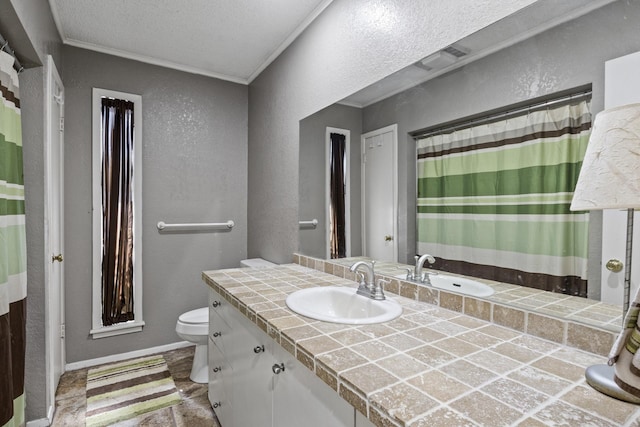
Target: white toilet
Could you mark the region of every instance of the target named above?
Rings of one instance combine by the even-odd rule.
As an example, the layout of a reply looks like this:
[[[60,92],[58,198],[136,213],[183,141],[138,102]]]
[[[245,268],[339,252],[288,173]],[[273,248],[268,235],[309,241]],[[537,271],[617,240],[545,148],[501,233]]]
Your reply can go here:
[[[190,377],[191,380],[197,383],[208,383],[208,356],[207,347],[209,324],[209,316],[208,307],[204,307],[186,312],[179,316],[176,326],[176,333],[184,340],[195,344],[195,352]]]
[[[189,311],[180,315],[176,324],[176,333],[184,340],[196,344],[192,368],[190,375],[190,379],[197,383],[208,383],[208,351],[207,351],[209,327],[209,314],[208,307],[201,308]],[[277,265],[260,258],[255,258],[240,261],[241,267],[259,267],[274,266]]]

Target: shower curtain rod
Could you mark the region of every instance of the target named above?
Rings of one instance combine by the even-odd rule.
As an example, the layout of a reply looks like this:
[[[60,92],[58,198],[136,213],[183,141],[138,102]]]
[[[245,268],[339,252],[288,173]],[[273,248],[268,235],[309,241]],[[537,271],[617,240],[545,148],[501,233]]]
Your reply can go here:
[[[582,87],[574,90],[570,93],[564,92],[564,95],[557,94],[553,98],[547,97],[541,97],[530,101],[526,104],[520,103],[464,118],[411,133],[414,140],[422,139],[436,135],[442,134],[493,122],[501,119],[505,119],[525,113],[536,111],[552,106],[556,106],[575,101],[591,99],[592,94],[592,90],[589,84],[588,88]]]
[[[17,57],[14,50],[10,47],[9,42],[4,38],[2,34],[0,34],[0,51],[4,51],[8,53],[13,56],[14,60],[14,67],[18,73],[22,72],[24,69]]]

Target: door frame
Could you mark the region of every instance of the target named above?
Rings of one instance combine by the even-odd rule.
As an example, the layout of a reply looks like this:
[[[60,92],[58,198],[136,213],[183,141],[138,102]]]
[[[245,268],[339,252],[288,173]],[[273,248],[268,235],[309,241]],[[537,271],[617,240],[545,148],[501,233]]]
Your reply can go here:
[[[385,133],[392,132],[392,157],[388,166],[392,169],[393,214],[393,237],[392,241],[393,251],[393,262],[397,262],[398,258],[398,157],[398,124],[393,124],[385,127],[370,131],[361,135],[361,195],[361,201],[362,205],[361,212],[362,234],[362,252],[364,256],[368,256],[367,251],[366,220],[367,222],[366,195],[367,174],[366,151],[365,142],[367,138],[374,137]]]
[[[56,375],[56,370],[62,374],[65,370],[66,359],[64,339],[64,324],[65,320],[64,305],[64,264],[59,262],[60,280],[58,292],[53,289],[53,270],[52,256],[55,252],[64,253],[64,126],[64,86],[51,55],[47,55],[46,64],[44,164],[44,274],[45,302],[45,337],[46,397],[47,417],[51,423],[55,409],[55,393],[59,379]],[[52,166],[52,144],[54,131],[60,133],[58,149],[59,166],[57,177]],[[57,225],[51,224],[55,217],[53,211],[53,200],[57,196],[60,204],[60,214]],[[55,226],[59,226],[59,241],[58,247],[54,247],[53,230]],[[59,309],[61,324],[56,326],[55,312],[51,307],[57,303]],[[58,352],[62,364],[58,367],[54,366],[56,352]],[[59,117],[53,117],[54,104],[59,105]],[[58,191],[54,193],[56,182],[58,182]],[[56,87],[61,89],[59,93],[54,93]]]
[[[326,208],[325,212],[326,234],[325,247],[326,259],[330,259],[330,207],[331,199],[330,176],[331,146],[330,133],[337,133],[345,135],[346,142],[345,147],[345,164],[346,168],[345,179],[345,230],[346,252],[347,257],[351,257],[351,200],[350,177],[351,168],[350,165],[350,152],[351,148],[350,139],[350,130],[331,127],[326,127],[325,138],[325,204]]]

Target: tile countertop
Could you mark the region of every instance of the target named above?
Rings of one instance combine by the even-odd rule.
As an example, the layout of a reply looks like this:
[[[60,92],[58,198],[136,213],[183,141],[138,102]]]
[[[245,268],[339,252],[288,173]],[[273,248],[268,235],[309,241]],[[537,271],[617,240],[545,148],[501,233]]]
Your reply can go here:
[[[322,322],[300,316],[288,309],[285,302],[287,295],[301,288],[335,285],[355,287],[355,282],[294,264],[270,268],[232,269],[202,272],[204,281],[356,408],[378,426],[524,426],[640,426],[640,407],[609,398],[588,386],[584,379],[584,368],[595,363],[606,363],[604,357],[567,347],[443,308],[387,293],[403,306],[403,314],[393,321],[372,325],[347,325]]]

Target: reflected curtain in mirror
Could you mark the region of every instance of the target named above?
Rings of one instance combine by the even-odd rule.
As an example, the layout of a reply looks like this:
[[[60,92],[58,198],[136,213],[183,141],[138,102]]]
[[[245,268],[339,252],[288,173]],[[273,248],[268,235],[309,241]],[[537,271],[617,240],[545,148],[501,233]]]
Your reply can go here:
[[[330,210],[330,255],[331,259],[340,258],[346,257],[346,223],[345,200],[345,161],[346,139],[345,135],[337,133],[330,133]]]
[[[530,112],[500,120],[417,140],[417,253],[428,253],[436,257],[436,269],[573,295],[587,297],[588,212],[570,212],[569,207],[590,134],[591,118],[588,101],[574,101],[574,103]]]
[[[134,137],[134,105],[131,101],[109,98],[102,98],[101,120],[102,146],[102,210],[103,214],[102,227],[102,321],[105,326],[134,320],[133,299],[133,243],[133,215]]]

